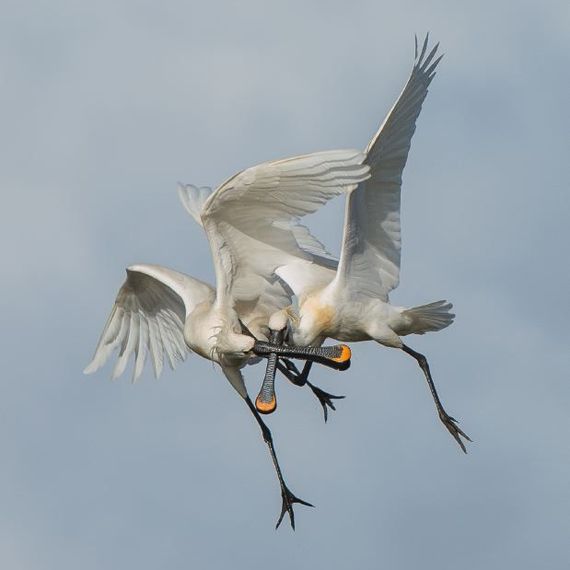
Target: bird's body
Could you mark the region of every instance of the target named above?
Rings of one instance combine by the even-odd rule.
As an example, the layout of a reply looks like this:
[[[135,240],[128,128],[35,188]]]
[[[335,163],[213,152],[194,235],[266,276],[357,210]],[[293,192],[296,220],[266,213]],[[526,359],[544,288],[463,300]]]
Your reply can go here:
[[[291,339],[294,345],[305,346],[321,344],[327,337],[346,342],[354,342],[375,340],[386,346],[400,348],[399,334],[405,334],[405,323],[410,321],[403,314],[406,308],[396,307],[377,298],[353,298],[347,290],[338,290],[330,285],[309,295],[300,304],[298,323],[293,329]]]
[[[221,365],[222,367],[241,368],[246,364],[253,349],[255,339],[242,333],[239,319],[236,312],[225,307],[219,307],[214,304],[203,303],[196,307],[191,318],[186,321],[184,328],[184,338],[187,345],[192,351],[207,359],[211,360]]]
[[[252,358],[255,339],[242,333],[238,315],[232,307],[219,307],[215,301],[215,290],[209,285],[182,273],[157,265],[138,264],[127,268],[127,279],[117,295],[117,300],[90,365],[85,369],[86,373],[94,372],[106,361],[115,348],[119,348],[119,357],[112,376],[117,378],[124,370],[129,357],[134,353],[135,359],[133,374],[134,381],[142,372],[148,352],[153,362],[156,376],[160,375],[165,352],[172,368],[190,351],[219,364],[241,396],[246,396],[245,386],[238,371]]]
[[[373,340],[387,347],[401,348],[403,343],[400,337],[411,334],[422,334],[426,332],[440,330],[452,323],[453,315],[449,311],[451,304],[441,301],[422,306],[409,308],[394,305],[377,298],[360,294],[352,294],[349,288],[338,288],[334,280],[329,285],[300,299],[298,313],[290,338],[293,345],[304,346],[321,344],[327,337],[344,342],[356,342]]]
[[[172,365],[189,350],[220,364],[223,370],[234,369],[231,382],[242,396],[246,394],[243,380],[236,382],[237,373],[253,356],[254,339],[243,331],[242,323],[259,339],[265,339],[270,316],[291,303],[291,291],[274,274],[275,267],[287,262],[296,262],[303,268],[312,265],[314,256],[303,249],[301,238],[313,237],[297,221],[299,217],[315,211],[329,199],[353,187],[368,176],[368,167],[362,165],[363,155],[357,150],[322,152],[258,165],[233,176],[212,193],[199,191],[185,198],[193,200],[191,212],[204,228],[208,237],[216,274],[216,288],[184,274],[156,265],[134,265],[127,270],[127,280],[119,292],[116,303],[87,372],[93,372],[106,361],[115,348],[119,348],[119,358],[113,374],[115,378],[122,373],[131,354],[135,355],[134,380],[142,373],[147,351],[151,352],[157,377],[162,367],[162,352],[166,352]]]
[[[403,350],[417,359],[426,376],[441,418],[462,447],[461,432],[440,404],[425,358],[402,343],[401,335],[438,330],[452,322],[451,305],[443,301],[409,309],[391,306],[387,295],[399,281],[400,245],[399,217],[401,174],[406,161],[415,123],[437,64],[435,47],[426,57],[427,39],[409,80],[398,101],[364,153],[353,150],[327,151],[258,165],[234,175],[212,192],[191,186],[181,187],[181,196],[189,212],[205,230],[212,253],[216,277],[216,288],[186,275],[155,265],[130,266],[87,372],[92,372],[103,365],[116,348],[119,352],[113,378],[123,373],[130,356],[134,355],[133,380],[141,374],[147,354],[151,354],[156,376],[160,375],[165,353],[172,367],[190,351],[219,364],[228,380],[248,405],[269,448],[281,488],[283,503],[278,525],[287,511],[294,527],[293,502],[307,504],[294,496],[285,484],[274,449],[272,435],[257,411],[267,413],[276,408],[271,378],[277,369],[290,373],[291,369],[280,367],[276,355],[304,358],[309,361],[299,383],[305,380],[312,360],[337,365],[349,362],[349,347],[317,347],[328,337],[350,342],[372,340]],[[299,218],[313,212],[331,198],[342,193],[348,194],[341,256],[338,265],[305,227],[298,223]],[[240,369],[257,356],[267,357],[272,374],[267,374],[255,408],[248,395]],[[290,320],[293,325],[289,346],[265,343],[258,339],[281,339],[278,333]],[[328,394],[316,389],[326,414],[326,405],[334,409]],[[293,293],[298,298],[299,310],[296,317],[291,306]]]
[[[299,243],[317,243],[297,221],[299,217],[315,211],[330,198],[354,187],[368,176],[368,167],[362,165],[363,155],[359,151],[344,150],[317,153],[258,165],[233,176],[212,193],[202,194],[191,205],[200,207],[195,212],[209,239],[216,275],[216,288],[179,272],[156,265],[135,265],[127,268],[127,278],[119,292],[92,359],[84,371],[89,374],[102,366],[117,348],[119,353],[113,373],[114,379],[123,373],[130,357],[134,355],[133,381],[142,373],[147,355],[151,355],[156,376],[160,376],[165,353],[172,367],[191,351],[220,365],[225,376],[245,401],[262,429],[263,436],[270,449],[281,487],[284,504],[278,525],[287,511],[294,525],[292,503],[301,502],[286,488],[274,450],[271,435],[248,396],[241,369],[256,356],[266,356],[271,345],[262,342],[271,316],[291,303],[291,292],[274,274],[275,268],[291,259],[306,266],[313,263],[311,254],[300,247]],[[319,361],[337,368],[340,361],[335,350],[316,349],[309,353],[305,349],[277,348],[283,356],[306,359],[318,357]],[[344,360],[351,358],[348,349],[342,352]]]

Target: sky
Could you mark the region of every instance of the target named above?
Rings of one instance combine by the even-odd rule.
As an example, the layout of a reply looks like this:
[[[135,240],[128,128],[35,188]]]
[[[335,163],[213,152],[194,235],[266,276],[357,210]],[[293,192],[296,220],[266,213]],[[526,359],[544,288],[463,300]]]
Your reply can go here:
[[[96,2],[4,0],[0,28],[0,187],[5,207],[0,209],[2,380],[0,406],[0,567],[13,569],[302,568],[476,569],[567,569],[570,528],[570,389],[568,236],[570,8],[567,2],[334,1]],[[128,375],[111,383],[111,365],[91,376],[82,375],[130,263],[160,263],[213,283],[212,263],[205,236],[181,207],[176,192],[177,181],[215,186],[237,171],[266,160],[336,148],[364,148],[405,83],[413,61],[413,38],[428,31],[445,53],[418,122],[402,186],[402,283],[392,296],[393,303],[412,306],[444,298],[454,302],[457,322],[440,333],[408,338],[408,344],[428,357],[443,403],[474,441],[464,456],[439,421],[419,367],[403,352],[366,343],[354,344],[350,371],[315,370],[312,380],[327,391],[346,395],[324,425],[320,407],[309,391],[278,381],[279,410],[267,420],[291,491],[317,508],[296,507],[297,530],[273,528],[280,510],[279,490],[268,454],[252,416],[216,367],[195,355],[156,381],[149,368],[134,386]],[[343,203],[340,197],[306,221],[334,253],[340,246]],[[262,367],[247,368],[247,388],[255,395],[262,377]]]

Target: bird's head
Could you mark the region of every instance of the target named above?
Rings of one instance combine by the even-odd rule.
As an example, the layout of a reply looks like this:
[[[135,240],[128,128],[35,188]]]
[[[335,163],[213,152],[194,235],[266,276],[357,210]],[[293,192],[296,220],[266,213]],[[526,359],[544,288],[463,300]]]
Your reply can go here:
[[[283,339],[287,337],[291,327],[296,327],[299,321],[299,317],[291,306],[290,306],[271,314],[268,325],[271,333],[279,333]]]

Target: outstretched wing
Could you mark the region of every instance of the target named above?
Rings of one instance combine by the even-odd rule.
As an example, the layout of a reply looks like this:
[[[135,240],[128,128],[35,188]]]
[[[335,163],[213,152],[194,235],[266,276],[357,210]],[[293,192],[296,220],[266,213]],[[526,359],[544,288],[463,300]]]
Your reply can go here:
[[[245,298],[236,299],[235,308],[241,320],[251,332],[260,338],[268,332],[267,327],[269,317],[276,311],[290,304],[294,293],[292,289],[281,277],[280,269],[276,269],[277,276],[265,277],[259,280],[262,290],[258,297],[249,295]],[[288,221],[284,223],[276,221],[273,225],[277,228],[292,232],[298,247],[304,257],[296,262],[295,266],[305,277],[309,277],[308,281],[303,281],[303,286],[316,281],[323,285],[331,281],[335,276],[337,261],[327,250],[323,244],[314,236],[306,226]],[[198,224],[202,226],[201,212],[204,205],[212,192],[211,187],[198,187],[191,184],[179,184],[178,191],[181,202],[186,210]],[[307,274],[307,269],[314,266],[314,270]],[[325,268],[324,273],[319,270],[321,266]],[[284,273],[289,266],[285,266]],[[309,257],[310,261],[304,258]]]
[[[387,300],[389,292],[397,286],[399,281],[401,242],[400,217],[400,196],[403,170],[406,163],[418,116],[441,57],[435,59],[439,43],[427,54],[428,39],[427,35],[419,55],[416,42],[416,59],[410,76],[401,94],[366,150],[365,163],[369,165],[371,176],[350,194],[346,204],[344,230],[341,254],[335,285],[343,289],[348,287],[356,293]]]
[[[184,360],[188,351],[183,335],[183,329],[186,318],[194,309],[197,304],[209,300],[213,302],[214,292],[213,288],[207,284],[181,273],[155,265],[132,265],[127,270],[127,278],[119,291],[112,310],[102,333],[91,362],[85,369],[84,373],[92,373],[105,364],[115,349],[119,349],[118,357],[112,374],[113,380],[123,373],[130,357],[134,354],[133,382],[141,375],[148,352],[151,354],[156,378],[160,376],[162,370],[165,352],[172,369],[178,361]]]
[[[277,267],[301,260],[311,265],[315,258],[310,248],[318,248],[318,242],[297,222],[300,217],[313,212],[334,196],[352,189],[369,176],[367,167],[362,164],[364,154],[356,150],[338,150],[318,153],[266,163],[250,168],[234,176],[223,184],[208,198],[203,207],[201,219],[209,240],[216,272],[217,286],[216,300],[219,304],[254,303],[275,279],[274,271]],[[303,249],[302,244],[307,244],[307,249]]]

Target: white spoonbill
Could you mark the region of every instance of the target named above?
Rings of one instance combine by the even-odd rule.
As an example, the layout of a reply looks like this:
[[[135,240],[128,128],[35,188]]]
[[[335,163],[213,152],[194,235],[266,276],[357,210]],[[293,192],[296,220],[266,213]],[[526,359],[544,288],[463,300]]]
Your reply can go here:
[[[260,226],[250,226],[248,230],[251,238],[240,250],[248,252],[245,260],[240,264],[244,266],[241,279],[245,281],[242,290],[255,290],[254,305],[243,297],[236,305],[236,309],[249,334],[257,339],[268,340],[270,335],[269,318],[273,315],[272,327],[281,330],[287,326],[289,312],[285,309],[275,312],[275,308],[284,308],[292,302],[292,291],[283,280],[275,276],[269,281],[266,276],[260,280],[260,275],[270,275],[275,269],[275,254],[267,256],[266,227],[261,226],[262,231],[257,235]],[[310,268],[313,273],[317,273],[322,265],[336,268],[338,262],[311,233],[305,226],[296,222],[286,224],[285,228],[293,233],[294,239],[279,239],[279,247],[287,250],[280,250],[279,257],[283,260],[284,253],[288,259]],[[325,421],[327,417],[328,408],[335,409],[333,400],[345,397],[332,395],[311,383],[306,377],[298,379],[299,374],[293,363],[284,357],[278,361],[272,353],[268,358],[272,361],[271,367],[279,368],[290,381],[299,386],[307,385],[318,399],[323,409]],[[210,187],[198,187],[191,184],[179,184],[178,191],[182,204],[197,224],[203,227],[202,213],[212,192]],[[264,387],[255,400],[256,409],[264,415],[275,411],[277,404],[274,387],[273,376],[267,375]],[[277,224],[270,228],[271,233],[268,239],[275,240],[274,231],[284,229]],[[273,344],[282,344],[282,333],[276,332]],[[349,360],[343,365],[339,364],[338,370],[348,368]],[[326,280],[328,272],[321,276]],[[243,241],[244,236],[238,236],[239,240]]]
[[[355,149],[317,153],[258,165],[235,175],[222,184],[207,200],[202,209],[201,220],[210,242],[216,277],[216,290],[195,278],[155,265],[135,265],[127,268],[127,279],[121,288],[86,373],[92,373],[105,363],[116,348],[120,352],[112,376],[121,376],[130,357],[134,353],[134,380],[141,374],[148,351],[152,357],[156,376],[160,374],[165,352],[172,366],[190,350],[219,364],[228,380],[245,401],[258,422],[270,451],[281,489],[282,507],[277,527],[287,511],[294,529],[293,503],[309,504],[294,496],[285,484],[273,445],[272,435],[249,398],[240,369],[255,355],[268,355],[271,351],[294,358],[313,359],[334,366],[341,366],[350,356],[349,348],[343,346],[307,348],[277,347],[259,341],[244,333],[241,319],[260,335],[270,315],[291,302],[281,285],[267,286],[275,280],[274,270],[277,266],[291,261],[292,255],[283,251],[283,247],[303,230],[296,223],[298,218],[315,211],[330,198],[354,187],[369,176],[367,166],[362,165],[363,154]],[[258,257],[252,257],[248,250],[255,244]],[[306,262],[311,255],[300,250],[299,254]]]
[[[340,261],[337,270],[321,267],[317,273],[304,264],[293,262],[278,268],[275,272],[286,281],[297,296],[299,305],[298,319],[294,319],[291,340],[293,345],[319,345],[327,337],[346,342],[373,340],[388,347],[398,348],[416,359],[424,374],[436,406],[439,417],[464,452],[466,448],[461,438],[472,441],[457,425],[456,420],[446,413],[437,394],[426,358],[402,342],[402,336],[440,330],[450,325],[455,315],[450,312],[451,303],[441,301],[410,308],[392,306],[389,301],[389,292],[398,285],[400,269],[401,235],[400,224],[400,198],[402,174],[407,158],[416,121],[442,55],[436,59],[438,44],[427,54],[428,36],[419,55],[416,38],[415,61],[411,74],[402,92],[367,148],[365,163],[370,166],[370,178],[362,182],[347,196]],[[269,361],[265,385],[274,374]],[[300,380],[308,374],[311,363],[307,363]],[[324,285],[321,278],[324,271],[328,271],[328,280]]]

